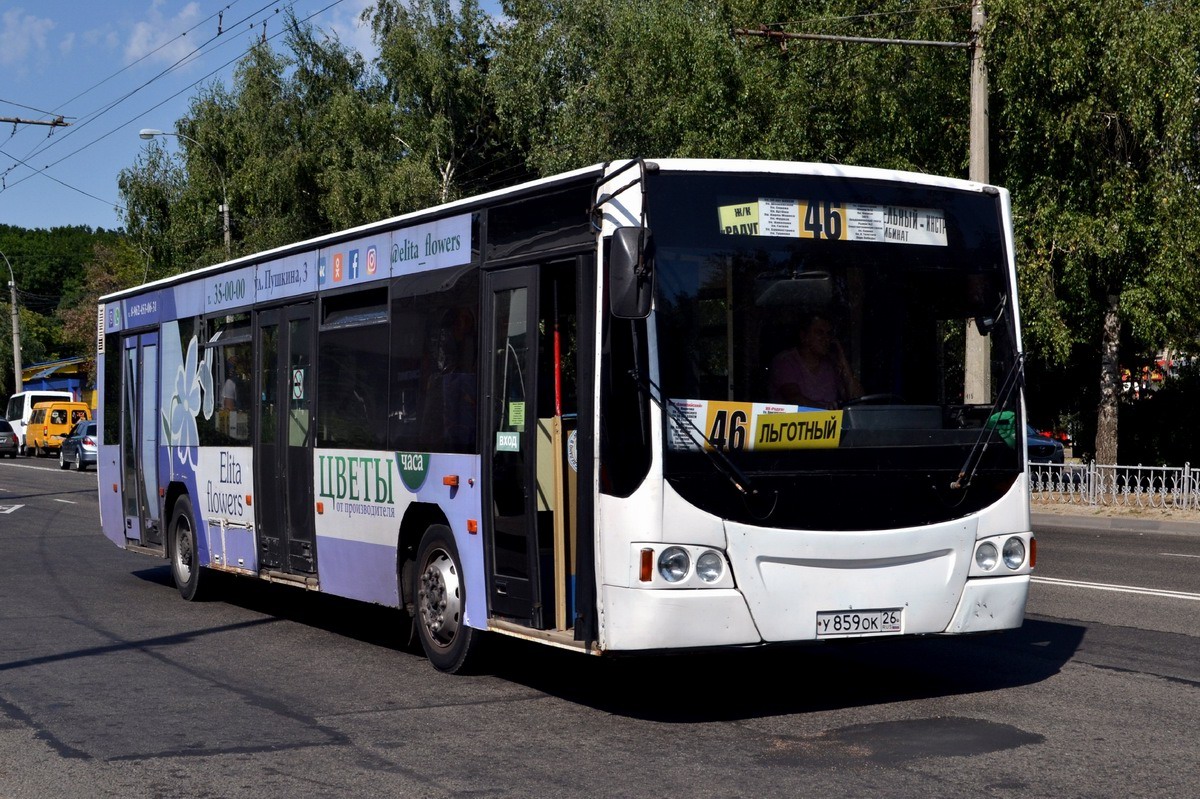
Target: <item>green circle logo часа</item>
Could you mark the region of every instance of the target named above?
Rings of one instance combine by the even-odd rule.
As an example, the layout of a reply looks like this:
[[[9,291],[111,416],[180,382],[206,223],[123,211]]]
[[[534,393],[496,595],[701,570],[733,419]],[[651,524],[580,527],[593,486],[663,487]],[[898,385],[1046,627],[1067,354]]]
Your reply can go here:
[[[431,456],[427,453],[397,452],[396,457],[397,467],[404,485],[412,492],[417,492],[425,482],[428,473]]]

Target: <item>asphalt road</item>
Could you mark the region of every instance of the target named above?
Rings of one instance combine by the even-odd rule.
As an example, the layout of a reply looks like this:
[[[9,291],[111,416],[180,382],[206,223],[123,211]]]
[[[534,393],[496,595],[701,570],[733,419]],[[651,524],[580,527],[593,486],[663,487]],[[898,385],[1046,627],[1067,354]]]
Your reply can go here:
[[[0,461],[0,797],[554,797],[1192,797],[1200,794],[1195,735],[1200,725],[1200,535],[1134,533],[1063,526],[1039,528],[1039,567],[1023,629],[986,637],[883,641],[608,661],[506,640],[494,640],[487,669],[475,676],[446,677],[398,644],[396,613],[289,588],[228,579],[217,601],[185,604],[172,586],[165,562],[115,549],[98,531],[95,473],[60,472],[50,463]]]

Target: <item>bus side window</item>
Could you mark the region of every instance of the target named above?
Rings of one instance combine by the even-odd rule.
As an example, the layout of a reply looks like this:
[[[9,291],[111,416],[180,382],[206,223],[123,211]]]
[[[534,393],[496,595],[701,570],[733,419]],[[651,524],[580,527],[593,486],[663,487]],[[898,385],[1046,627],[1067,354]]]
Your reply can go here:
[[[384,449],[387,433],[388,381],[385,366],[388,362],[387,307],[386,288],[370,288],[353,293],[324,298],[322,302],[322,326],[319,334],[317,371],[318,377],[317,394],[318,420],[317,439],[319,446],[367,449]]]
[[[475,451],[478,416],[479,277],[476,269],[470,267],[433,273],[436,283],[426,276],[397,280],[392,307],[391,404],[388,416],[390,448],[403,451],[470,453]],[[432,282],[437,289],[429,291]]]
[[[249,313],[238,313],[209,318],[204,325],[205,343],[202,355],[211,371],[213,397],[212,416],[207,419],[199,419],[200,444],[226,446],[248,444],[251,438],[250,424],[252,408],[252,362]]]

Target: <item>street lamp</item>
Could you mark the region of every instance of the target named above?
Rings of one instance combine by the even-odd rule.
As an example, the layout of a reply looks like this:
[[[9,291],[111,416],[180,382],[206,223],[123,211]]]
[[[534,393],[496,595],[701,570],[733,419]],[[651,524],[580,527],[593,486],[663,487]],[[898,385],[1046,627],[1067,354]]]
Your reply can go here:
[[[139,131],[139,137],[144,140],[149,140],[159,136],[172,136],[186,140],[196,145],[212,160],[220,178],[222,195],[222,203],[219,210],[223,213],[223,227],[226,258],[230,258],[231,246],[230,213],[224,174],[215,157],[197,140],[185,134],[174,132],[169,132],[156,129],[146,128]]]
[[[14,372],[14,392],[22,391],[22,362],[19,329],[19,317],[16,292],[15,277],[10,263],[4,253],[0,251],[0,257],[3,257],[10,273],[9,289],[10,287]]]

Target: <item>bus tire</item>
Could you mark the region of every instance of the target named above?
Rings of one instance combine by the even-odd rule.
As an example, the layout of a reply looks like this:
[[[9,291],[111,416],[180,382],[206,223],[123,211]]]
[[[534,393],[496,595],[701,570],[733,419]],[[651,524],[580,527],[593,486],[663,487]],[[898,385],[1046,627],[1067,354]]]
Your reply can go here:
[[[430,663],[439,670],[448,673],[457,673],[464,670],[479,643],[479,632],[464,624],[465,610],[465,588],[462,577],[461,563],[451,531],[444,525],[433,525],[427,529],[418,548],[416,582],[414,587],[416,611],[414,622],[423,648]]]
[[[201,575],[202,569],[199,564],[197,532],[192,505],[188,496],[185,494],[178,497],[174,506],[168,531],[168,539],[172,578],[184,600],[195,601],[201,597]]]

